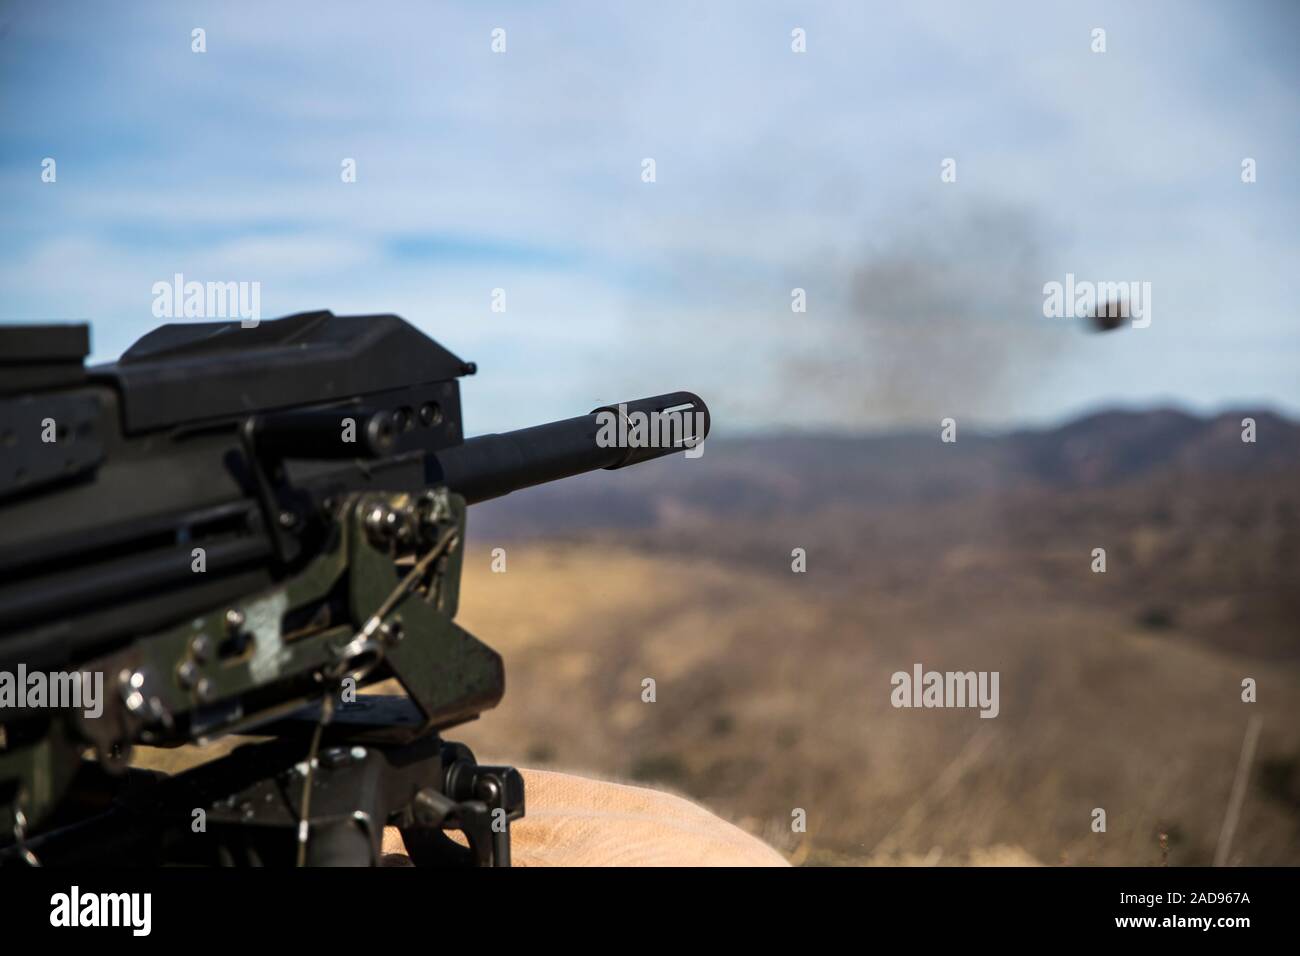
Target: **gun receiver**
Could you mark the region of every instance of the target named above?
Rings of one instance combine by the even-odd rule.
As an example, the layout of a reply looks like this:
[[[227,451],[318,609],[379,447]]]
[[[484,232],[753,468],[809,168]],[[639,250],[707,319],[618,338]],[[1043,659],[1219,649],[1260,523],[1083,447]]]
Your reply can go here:
[[[475,717],[499,701],[505,684],[499,656],[455,624],[467,505],[594,469],[615,469],[696,446],[710,430],[707,407],[687,391],[597,409],[587,416],[464,440],[458,378],[475,370],[395,315],[341,316],[316,311],[243,328],[238,322],[167,324],[143,337],[113,364],[85,368],[86,326],[0,327],[0,861],[93,859],[105,818],[77,810],[110,792],[114,829],[142,833],[129,852],[156,862],[162,845],[188,862],[227,858],[250,839],[248,820],[229,819],[215,840],[178,839],[200,788],[219,819],[226,800],[276,789],[295,800],[322,788],[321,776],[289,780],[313,733],[324,747],[378,750],[347,772],[331,765],[332,793],[350,797],[309,823],[326,834],[297,849],[302,862],[375,861],[384,823],[402,825],[419,863],[457,856],[433,831],[465,828],[472,862],[508,863],[508,838],[483,827],[494,810],[514,819],[523,813],[522,781],[511,768],[481,768],[465,748],[441,741],[436,732]],[[123,795],[132,745],[170,746],[251,730],[275,738],[150,787],[148,813]],[[95,675],[104,683],[98,712],[4,692],[3,674],[77,674],[89,698]],[[259,819],[258,859],[284,859],[300,829],[285,799],[274,820]],[[403,685],[405,697],[347,699],[339,694],[391,676]],[[339,785],[342,773],[375,776],[366,786]],[[363,789],[373,804],[352,806]]]

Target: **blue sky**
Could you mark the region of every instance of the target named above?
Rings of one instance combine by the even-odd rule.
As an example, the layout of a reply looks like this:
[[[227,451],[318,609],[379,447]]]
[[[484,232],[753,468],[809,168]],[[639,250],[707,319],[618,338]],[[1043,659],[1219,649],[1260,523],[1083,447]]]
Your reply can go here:
[[[398,312],[481,368],[466,387],[468,429],[475,433],[575,414],[606,402],[689,387],[707,398],[721,428],[856,428],[933,422],[943,413],[994,425],[1048,422],[1104,405],[1263,406],[1300,412],[1300,337],[1295,302],[1300,216],[1300,79],[1297,5],[1262,3],[346,3],[64,3],[0,2],[0,320],[93,320],[95,358],[111,359],[154,324],[151,286],[181,271],[189,280],[260,281],[263,317],[323,307],[339,312]],[[1041,285],[1071,272],[1086,279],[1152,282],[1152,326],[1098,336],[1041,315]],[[807,289],[808,313],[790,312],[791,288]],[[1258,182],[1240,182],[1242,158],[1257,160]],[[957,183],[939,181],[943,158],[957,159]],[[42,158],[57,159],[58,182],[41,182]],[[357,160],[358,182],[340,182],[342,159]],[[207,53],[191,53],[192,28],[206,30]],[[807,30],[807,53],[790,51],[793,28]],[[1107,52],[1090,51],[1092,28],[1106,29]],[[657,182],[641,182],[642,158],[656,159]],[[490,311],[492,289],[506,289],[507,312]],[[495,27],[506,29],[507,53],[490,51]]]

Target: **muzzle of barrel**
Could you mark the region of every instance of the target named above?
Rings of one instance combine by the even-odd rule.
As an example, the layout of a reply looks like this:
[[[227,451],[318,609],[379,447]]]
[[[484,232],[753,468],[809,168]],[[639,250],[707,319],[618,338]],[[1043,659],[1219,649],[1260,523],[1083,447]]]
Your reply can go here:
[[[471,504],[499,497],[516,490],[599,469],[615,469],[694,448],[707,437],[712,422],[706,404],[691,392],[677,392],[598,408],[588,415],[504,433],[479,436],[431,455],[430,483],[443,483]]]

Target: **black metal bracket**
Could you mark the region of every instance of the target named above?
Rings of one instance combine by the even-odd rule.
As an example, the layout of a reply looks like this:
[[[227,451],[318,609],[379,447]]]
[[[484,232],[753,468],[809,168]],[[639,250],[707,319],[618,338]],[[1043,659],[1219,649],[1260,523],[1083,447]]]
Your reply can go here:
[[[524,779],[513,767],[479,766],[468,748],[431,734],[406,743],[379,742],[359,733],[365,723],[354,721],[325,727],[316,761],[308,766],[308,719],[294,732],[286,721],[278,738],[241,746],[226,756],[171,777],[140,770],[112,777],[92,763],[84,766],[77,793],[87,811],[22,842],[0,848],[0,865],[135,865],[292,866],[300,860],[307,866],[373,866],[381,864],[384,826],[399,827],[412,862],[418,866],[508,866],[510,862],[510,824],[524,816]],[[311,787],[306,827],[300,813],[307,787]],[[447,830],[463,831],[464,846],[447,837]]]

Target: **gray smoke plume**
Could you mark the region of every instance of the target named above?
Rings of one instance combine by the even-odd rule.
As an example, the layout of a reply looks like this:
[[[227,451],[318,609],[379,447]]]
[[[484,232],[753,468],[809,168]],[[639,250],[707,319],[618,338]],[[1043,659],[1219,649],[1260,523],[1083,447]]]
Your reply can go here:
[[[910,210],[905,219],[877,227],[864,255],[837,271],[846,306],[819,317],[808,315],[817,335],[788,362],[787,373],[803,387],[817,390],[817,398],[846,425],[872,427],[935,425],[945,415],[974,421],[1023,419],[1034,410],[1024,407],[1051,371],[1052,361],[1074,326],[1044,318],[1042,285],[1049,277],[1042,263],[1046,231],[1029,211],[1018,207],[984,205]]]

